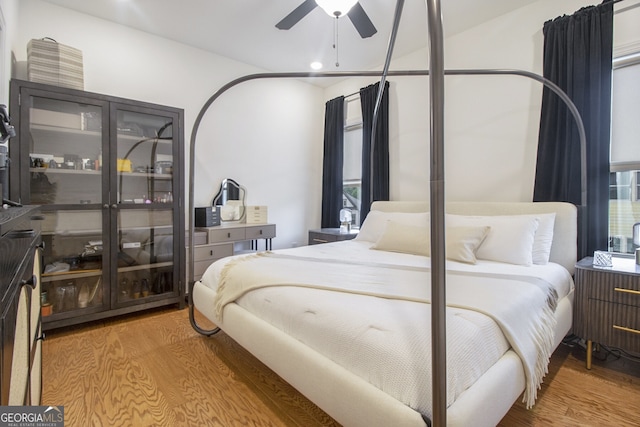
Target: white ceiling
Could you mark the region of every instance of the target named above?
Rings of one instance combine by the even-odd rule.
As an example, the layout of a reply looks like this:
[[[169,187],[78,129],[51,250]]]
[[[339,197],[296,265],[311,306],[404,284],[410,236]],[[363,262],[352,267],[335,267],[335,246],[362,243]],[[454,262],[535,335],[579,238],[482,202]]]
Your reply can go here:
[[[334,32],[334,20],[318,7],[289,30],[279,30],[274,25],[304,1],[302,0],[45,0],[44,1],[118,23],[231,58],[270,71],[310,71],[309,64],[313,61],[321,61],[325,66],[323,71],[367,70],[381,67],[386,56],[396,2],[389,0],[359,0],[362,6],[378,30],[377,34],[367,39],[361,38],[347,17],[338,19],[338,56],[340,67],[335,67],[336,52],[333,48]],[[444,21],[444,29],[447,36],[458,33],[495,17],[537,1],[533,0],[443,0],[441,4]],[[396,58],[427,45],[426,3],[421,0],[406,0],[394,51]]]

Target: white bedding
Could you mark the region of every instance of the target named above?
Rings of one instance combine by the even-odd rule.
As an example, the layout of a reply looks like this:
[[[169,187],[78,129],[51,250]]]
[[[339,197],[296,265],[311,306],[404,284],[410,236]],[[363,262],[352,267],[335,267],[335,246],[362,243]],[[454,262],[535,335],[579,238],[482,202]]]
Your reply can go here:
[[[333,290],[286,286],[270,286],[248,292],[236,300],[237,304],[324,355],[400,401],[429,417],[431,413],[430,358],[430,312],[428,304],[341,292],[339,298]],[[478,312],[449,306],[447,311],[448,399],[449,405],[485,372],[509,349],[510,345],[499,326],[489,317]],[[340,261],[344,264],[392,264],[421,269],[429,268],[429,258],[405,254],[370,250],[371,243],[364,241],[351,241],[276,251],[280,254]],[[448,261],[448,268],[462,274],[473,272],[492,274],[499,272],[510,275],[528,275],[552,284],[560,299],[572,291],[573,283],[568,271],[557,264],[535,265],[526,267],[479,260],[475,266]],[[227,258],[218,262],[208,269],[202,280],[205,285],[216,290],[221,271],[231,259]]]

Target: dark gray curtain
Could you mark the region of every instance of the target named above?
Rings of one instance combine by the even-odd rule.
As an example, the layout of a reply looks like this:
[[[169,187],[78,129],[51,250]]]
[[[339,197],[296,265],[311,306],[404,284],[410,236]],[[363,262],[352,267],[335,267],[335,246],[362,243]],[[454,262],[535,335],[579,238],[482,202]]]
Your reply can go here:
[[[362,171],[361,220],[361,225],[369,212],[371,203],[378,200],[389,200],[389,95],[389,82],[385,82],[382,100],[378,113],[372,164],[371,147],[373,119],[374,111],[380,85],[380,82],[360,89],[360,94],[363,123]],[[371,178],[371,170],[373,166],[373,182]],[[370,193],[373,187],[373,199]]]
[[[601,5],[586,7],[569,16],[562,16],[545,23],[543,28],[544,40],[543,75],[555,83],[566,92],[576,105],[584,122],[587,140],[587,209],[580,212],[579,245],[578,259],[599,250],[606,250],[608,246],[609,168],[613,28],[613,2],[605,0]],[[578,131],[572,116],[562,101],[545,87],[543,93],[534,194],[533,201],[565,201],[581,205],[581,180],[580,149]]]
[[[325,111],[324,146],[323,169],[322,192],[322,205],[321,228],[335,228],[340,226],[339,213],[343,206],[342,198],[343,186],[344,129],[344,95],[326,102]]]

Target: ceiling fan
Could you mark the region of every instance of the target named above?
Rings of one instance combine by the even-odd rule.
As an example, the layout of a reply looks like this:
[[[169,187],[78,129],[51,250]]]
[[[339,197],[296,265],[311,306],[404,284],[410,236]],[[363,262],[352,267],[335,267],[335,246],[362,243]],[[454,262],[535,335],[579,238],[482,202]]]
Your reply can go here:
[[[275,25],[278,29],[287,30],[291,28],[318,6],[319,6],[332,17],[338,18],[346,14],[349,18],[362,38],[367,38],[373,36],[377,30],[360,4],[357,0],[306,0],[296,8],[283,19]]]

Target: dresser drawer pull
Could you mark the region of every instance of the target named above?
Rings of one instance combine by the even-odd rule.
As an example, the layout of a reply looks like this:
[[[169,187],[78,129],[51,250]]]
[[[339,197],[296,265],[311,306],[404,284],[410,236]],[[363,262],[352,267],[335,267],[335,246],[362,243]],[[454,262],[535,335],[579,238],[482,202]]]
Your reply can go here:
[[[315,242],[324,243],[328,243],[328,241],[326,240],[315,238],[312,240]]]
[[[640,330],[619,326],[614,324],[613,327],[615,329],[633,333],[638,334],[640,334]]]
[[[629,293],[629,294],[640,295],[640,291],[628,289],[620,288],[617,287],[613,289],[618,292]]]

